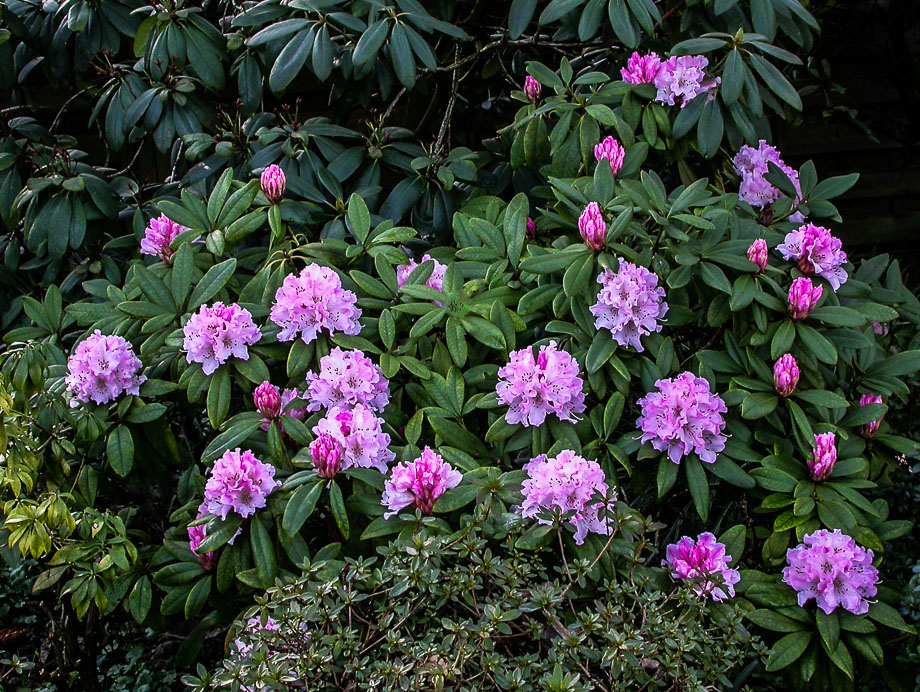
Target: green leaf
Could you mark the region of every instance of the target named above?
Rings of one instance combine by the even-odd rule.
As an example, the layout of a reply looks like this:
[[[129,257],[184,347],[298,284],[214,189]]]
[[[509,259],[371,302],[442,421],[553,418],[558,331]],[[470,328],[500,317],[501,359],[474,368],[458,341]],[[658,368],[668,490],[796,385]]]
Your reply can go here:
[[[356,67],[360,67],[374,59],[386,40],[388,32],[387,19],[381,19],[370,25],[366,31],[362,34],[356,46],[352,57],[352,61]]]
[[[515,548],[525,550],[537,550],[547,544],[551,540],[553,533],[553,528],[551,525],[539,524],[535,524],[516,540],[515,544]]]
[[[506,209],[502,227],[508,258],[512,266],[517,266],[519,261],[525,238],[527,221],[529,209],[529,202],[525,193],[520,193],[511,200]]]
[[[465,506],[476,499],[479,488],[471,484],[462,484],[444,493],[435,503],[432,510],[435,513],[447,513]]]
[[[278,55],[273,64],[269,75],[268,84],[272,91],[277,93],[285,89],[297,76],[305,64],[312,51],[315,35],[315,28],[301,30],[287,43]]]
[[[657,488],[659,500],[664,497],[673,486],[676,480],[680,466],[674,463],[664,454],[660,459],[657,474]]]
[[[827,200],[840,196],[846,192],[855,185],[859,177],[859,173],[852,173],[847,175],[837,176],[819,182],[808,196],[808,201],[815,199]]]
[[[797,390],[794,394],[795,397],[817,406],[828,408],[847,408],[849,404],[845,398],[835,393],[824,390]]]
[[[198,284],[194,288],[187,307],[188,311],[193,311],[216,295],[226,284],[235,271],[237,263],[236,258],[231,258],[210,268]]]
[[[856,310],[840,306],[823,306],[815,309],[811,311],[810,316],[820,321],[834,326],[849,327],[862,327],[866,322],[866,317]]]
[[[223,546],[236,535],[242,524],[242,517],[235,513],[229,513],[226,520],[221,521],[219,518],[210,522],[207,526],[207,533],[205,538],[199,546],[198,551],[201,555],[210,552],[214,552]]]
[[[253,560],[259,580],[264,588],[268,588],[273,585],[278,569],[274,547],[269,534],[258,513],[251,517],[249,532]]]
[[[451,357],[458,367],[463,367],[466,362],[468,351],[465,332],[459,318],[450,315],[447,321],[445,331],[446,341]]]
[[[787,319],[782,322],[774,333],[771,343],[771,357],[774,361],[779,359],[783,355],[789,352],[794,342],[795,336],[795,325],[791,320]]]
[[[746,70],[740,51],[735,49],[728,53],[723,69],[721,89],[720,90],[721,98],[726,105],[730,105],[736,102],[740,96],[744,85],[744,74]]]
[[[531,21],[537,5],[537,0],[513,0],[509,11],[508,24],[509,37],[513,40],[518,38],[524,32]]]
[[[771,413],[776,407],[778,403],[778,398],[775,394],[763,392],[749,393],[742,402],[741,409],[743,418],[751,420],[761,418]]]
[[[811,327],[801,323],[796,323],[796,332],[797,336],[808,350],[820,361],[829,365],[835,365],[837,361],[837,349],[822,335],[818,331]]]
[[[192,588],[189,593],[185,603],[184,612],[185,618],[189,620],[193,619],[201,610],[204,606],[210,594],[212,579],[210,575],[206,575],[198,580]]]
[[[751,53],[750,58],[751,65],[770,90],[774,92],[778,97],[797,110],[802,111],[802,102],[798,93],[792,85],[775,66],[761,56]]]
[[[709,470],[716,476],[735,486],[747,489],[753,488],[756,484],[754,478],[723,453],[718,456],[715,462],[709,466]]]
[[[594,253],[587,252],[575,256],[566,270],[563,277],[563,286],[566,296],[571,297],[581,294],[588,286],[594,274]]]
[[[815,613],[818,630],[824,644],[826,651],[830,652],[835,650],[840,642],[840,631],[839,622],[835,613],[828,615],[824,613],[821,609],[817,609]]]
[[[903,376],[913,374],[920,370],[920,350],[914,350],[910,351],[906,351],[893,355],[882,361],[872,366],[867,373],[869,377],[875,377],[883,375],[894,376]]]
[[[596,333],[589,349],[585,360],[585,364],[588,374],[593,374],[602,368],[606,362],[607,363],[618,347],[617,343],[612,337],[608,330],[600,329]]]
[[[349,521],[342,492],[340,488],[336,482],[333,480],[329,482],[330,510],[342,536],[346,541],[350,533]]]
[[[261,426],[261,417],[257,414],[255,417],[235,424],[212,440],[202,454],[202,462],[206,463],[220,456],[226,451],[238,446],[252,435]]]
[[[120,476],[123,477],[129,473],[132,467],[134,458],[134,444],[133,437],[129,429],[123,425],[119,425],[110,432],[107,442],[107,455],[108,461],[113,470]]]
[[[407,35],[402,23],[396,22],[390,35],[389,45],[390,49],[390,55],[396,76],[400,83],[407,88],[412,88],[416,81],[416,62]]]
[[[347,219],[350,229],[360,243],[364,244],[370,231],[371,225],[371,219],[369,211],[362,197],[356,193],[352,193],[348,201]]]
[[[700,462],[695,456],[688,456],[682,461],[685,468],[689,491],[695,507],[701,519],[705,522],[708,518],[710,502],[710,496],[708,480]]]
[[[770,631],[787,633],[802,631],[806,629],[805,623],[795,620],[770,609],[758,609],[747,613],[746,618],[758,626]]]
[[[288,501],[283,514],[282,527],[285,532],[292,535],[298,533],[305,522],[314,510],[325,483],[321,478],[310,484],[306,484],[297,489]]]
[[[224,365],[218,368],[211,377],[207,395],[207,410],[209,421],[214,429],[218,429],[229,412],[231,400],[231,382],[229,366]]]
[[[894,629],[913,634],[916,633],[916,629],[906,623],[900,613],[894,608],[880,601],[876,601],[869,606],[868,617],[882,625]]]
[[[704,157],[710,158],[716,154],[724,134],[724,121],[718,100],[712,100],[704,105],[697,127],[697,137],[700,150]]]
[[[772,648],[765,667],[768,672],[772,672],[783,669],[795,662],[802,655],[812,639],[812,633],[807,631],[798,631],[786,635],[776,642]]]
[[[395,518],[387,519],[383,517],[378,517],[370,523],[361,535],[360,539],[363,541],[400,532],[406,525],[406,523]]]

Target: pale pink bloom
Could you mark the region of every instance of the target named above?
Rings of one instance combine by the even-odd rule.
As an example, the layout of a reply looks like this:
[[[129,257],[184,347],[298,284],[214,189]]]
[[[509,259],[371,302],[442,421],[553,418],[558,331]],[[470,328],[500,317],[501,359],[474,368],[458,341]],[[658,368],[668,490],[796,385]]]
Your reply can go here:
[[[385,519],[395,516],[403,509],[410,506],[419,510],[426,515],[430,515],[434,504],[445,492],[459,485],[462,479],[462,474],[456,470],[439,455],[426,446],[420,457],[410,462],[401,462],[393,468],[391,476],[387,479],[381,501],[388,510],[384,515]]]

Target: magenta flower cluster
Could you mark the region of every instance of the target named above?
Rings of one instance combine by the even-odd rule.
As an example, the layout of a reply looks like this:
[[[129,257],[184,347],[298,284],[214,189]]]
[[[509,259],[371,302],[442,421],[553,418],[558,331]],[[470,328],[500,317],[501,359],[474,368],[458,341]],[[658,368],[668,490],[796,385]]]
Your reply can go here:
[[[114,335],[103,335],[98,329],[94,333],[78,344],[68,359],[68,373],[66,380],[67,388],[73,395],[70,401],[70,407],[75,408],[82,402],[92,401],[98,404],[104,404],[114,400],[124,392],[133,395],[139,395],[139,387],[148,379],[141,373],[142,363],[133,351],[131,344],[121,337]]]
[[[721,82],[721,78],[707,79],[705,69],[709,63],[708,59],[703,56],[674,56],[660,63],[658,72],[654,79],[654,84],[657,89],[656,101],[669,105],[680,105],[681,109],[697,96],[703,93],[710,92]],[[710,93],[710,99],[715,94]]]
[[[595,317],[595,327],[609,330],[614,340],[621,346],[634,348],[639,352],[645,350],[639,338],[662,329],[661,322],[668,310],[668,304],[664,302],[665,290],[659,284],[658,276],[645,268],[621,259],[616,273],[607,268],[596,278],[602,287],[597,297],[597,302],[588,309]]]
[[[819,284],[815,286],[810,279],[806,277],[799,277],[793,281],[788,294],[788,311],[793,320],[798,320],[805,319],[817,305],[823,293],[823,286]]]
[[[653,84],[661,69],[661,60],[657,53],[652,52],[644,56],[635,51],[628,60],[626,68],[621,68],[621,76],[623,81],[634,84]]]
[[[826,279],[831,285],[835,292],[847,281],[848,276],[842,265],[847,262],[847,255],[842,249],[842,242],[830,233],[828,229],[808,223],[785,236],[785,241],[776,248],[786,260],[797,260],[799,269],[807,276],[816,274]]]
[[[402,462],[393,468],[391,476],[387,479],[381,501],[388,510],[384,515],[385,520],[397,514],[403,509],[410,506],[419,510],[426,515],[430,515],[435,501],[447,491],[458,486],[462,479],[462,474],[456,470],[439,455],[426,446],[421,455],[411,462]]]
[[[606,505],[616,501],[616,493],[608,487],[603,470],[596,461],[586,459],[569,450],[563,450],[555,457],[549,458],[544,454],[533,459],[523,467],[529,477],[521,484],[524,500],[518,512],[525,518],[535,518],[539,524],[552,525],[554,519],[546,515],[557,512],[575,528],[574,540],[580,546],[589,532],[605,535],[610,535],[611,527],[606,514]]]
[[[379,368],[359,350],[347,351],[335,346],[331,352],[320,360],[320,370],[318,374],[311,372],[306,375],[307,389],[306,397],[309,401],[308,411],[317,411],[322,408],[349,407],[359,403],[371,410],[382,411],[388,403],[390,395],[388,382]]]
[[[271,204],[278,204],[281,200],[284,194],[286,187],[286,177],[280,166],[273,164],[267,167],[262,173],[260,177],[260,183],[262,191],[267,201]]]
[[[818,482],[824,481],[831,475],[837,460],[836,435],[831,432],[814,435],[814,441],[815,445],[811,457],[808,461],[808,465],[811,475],[813,481]]]
[[[251,516],[258,510],[265,507],[267,498],[275,488],[280,485],[274,478],[275,471],[274,467],[261,461],[249,450],[242,451],[238,448],[228,451],[215,461],[205,485],[203,502],[201,510],[220,517],[224,521],[232,511],[244,518]]]
[[[800,378],[800,371],[794,356],[787,353],[780,357],[774,365],[774,383],[777,393],[784,397],[789,397],[795,390]]]
[[[775,164],[790,178],[800,195],[801,194],[798,173],[784,162],[779,151],[764,140],[760,140],[757,149],[747,145],[742,146],[733,159],[734,170],[741,178],[739,189],[739,199],[754,207],[761,208],[773,203],[785,195],[764,177],[769,171],[769,163]],[[802,220],[801,214],[790,217]]]
[[[329,444],[327,438],[322,438],[324,442],[319,442],[324,432],[341,445],[340,459],[337,463],[339,469],[360,468],[374,468],[385,474],[389,463],[395,458],[395,454],[388,449],[391,439],[389,434],[382,432],[383,421],[375,415],[374,411],[359,403],[350,409],[337,407],[329,410],[324,418],[320,419],[312,431],[316,438],[311,445],[311,455],[315,455],[314,446],[324,444],[328,450]]]
[[[696,539],[684,536],[675,544],[668,545],[666,549],[666,560],[662,561],[662,566],[669,568],[672,578],[684,580],[690,583],[694,592],[700,596],[707,596],[718,602],[734,597],[735,593],[734,585],[740,581],[740,572],[729,567],[732,557],[726,554],[726,546],[718,542],[712,532],[701,533]]]
[[[275,300],[270,312],[270,319],[281,328],[277,338],[282,342],[291,341],[300,336],[305,344],[315,340],[320,330],[325,329],[331,335],[338,331],[350,335],[358,335],[362,329],[359,320],[362,313],[356,305],[357,298],[354,292],[343,289],[340,278],[334,270],[315,264],[309,264],[300,273],[287,275],[275,295]]]
[[[197,313],[192,314],[183,329],[184,337],[183,347],[186,352],[186,359],[188,363],[196,362],[201,364],[204,375],[210,375],[231,357],[248,360],[248,346],[257,343],[261,337],[261,332],[253,322],[250,312],[234,303],[229,305],[217,301],[212,306],[202,305]]]
[[[411,274],[420,264],[432,260],[434,267],[431,274],[424,285],[438,291],[443,291],[443,283],[447,269],[447,265],[441,263],[426,253],[419,264],[412,259],[408,264],[397,267],[397,284],[400,289],[406,284]]]
[[[271,422],[283,415],[302,420],[306,417],[307,407],[294,407],[287,409],[288,405],[293,401],[300,398],[302,394],[298,389],[287,388],[282,391],[276,386],[266,381],[259,385],[253,392],[253,399],[255,407],[264,416],[260,429],[268,431]],[[284,433],[284,425],[279,423],[281,432]]]
[[[509,406],[505,419],[510,424],[520,424],[526,427],[542,425],[547,415],[554,412],[561,421],[577,422],[575,415],[585,410],[583,381],[579,375],[578,363],[569,353],[557,350],[556,342],[551,340],[548,345],[541,346],[536,360],[530,347],[511,352],[509,362],[498,371],[499,381],[496,388],[499,403]]]
[[[878,419],[861,426],[859,431],[860,435],[866,439],[871,439],[875,437],[884,417]],[[883,399],[880,395],[874,394],[863,394],[860,399],[859,404],[861,407],[871,404],[883,404]]]
[[[145,230],[145,236],[140,243],[140,253],[156,257],[168,264],[175,251],[170,246],[173,240],[180,234],[190,230],[168,218],[164,213],[158,217],[150,219]]]
[[[805,536],[802,543],[786,552],[788,565],[783,571],[783,580],[798,592],[798,604],[803,607],[810,599],[815,599],[818,607],[826,614],[830,614],[839,606],[856,615],[866,614],[869,608],[869,599],[877,594],[878,570],[872,565],[873,551],[859,547],[851,537],[836,529],[832,531],[820,530]]]
[[[666,451],[671,462],[678,463],[686,455],[694,451],[704,463],[715,463],[718,453],[725,448],[726,435],[722,432],[726,423],[722,415],[727,412],[726,405],[718,395],[711,392],[709,384],[705,379],[694,376],[692,372],[684,372],[674,378],[657,380],[656,385],[657,389],[638,401],[642,413],[636,422],[642,433],[641,439],[643,443],[650,441],[657,451]]]
[[[216,567],[217,561],[215,552],[210,552],[200,555],[198,548],[207,536],[206,529],[206,525],[189,526],[187,529],[190,550],[195,556],[203,569],[210,571]],[[206,513],[202,512],[196,518],[200,519]]]
[[[542,85],[534,78],[528,75],[525,79],[523,91],[531,103],[536,103],[540,97],[542,89]]]
[[[623,166],[626,152],[625,148],[612,136],[608,136],[594,147],[595,160],[599,163],[606,158],[614,175],[618,175]]]
[[[599,206],[597,202],[590,202],[583,211],[578,221],[579,232],[586,246],[593,251],[598,251],[604,248],[607,226]]]

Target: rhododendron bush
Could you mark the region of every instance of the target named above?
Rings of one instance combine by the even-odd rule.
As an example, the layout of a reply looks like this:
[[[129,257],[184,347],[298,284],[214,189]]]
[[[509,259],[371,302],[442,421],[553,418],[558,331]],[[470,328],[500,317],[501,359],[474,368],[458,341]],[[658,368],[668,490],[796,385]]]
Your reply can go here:
[[[133,223],[98,252],[121,253],[121,263],[80,270],[80,281],[55,281],[56,263],[82,250],[72,222],[62,245],[39,205],[86,205],[72,176],[49,198],[37,184],[23,192],[23,250],[48,265],[49,284],[20,299],[0,357],[1,464],[6,542],[43,564],[35,586],[89,622],[123,613],[158,631],[184,618],[183,665],[232,624],[219,673],[186,678],[196,688],[306,689],[406,689],[396,669],[407,665],[419,689],[465,679],[472,689],[613,689],[624,680],[676,689],[767,687],[845,689],[872,678],[914,631],[897,612],[901,574],[888,568],[892,542],[912,531],[912,517],[892,515],[884,492],[919,448],[903,410],[920,363],[920,306],[890,256],[863,257],[840,240],[844,222],[832,201],[857,183],[857,175],[823,177],[810,160],[795,168],[772,140],[771,125],[803,105],[791,78],[818,25],[797,0],[761,2],[513,2],[497,45],[472,49],[460,1],[435,10],[404,0],[384,11],[374,3],[282,3],[249,1],[215,24],[191,11],[149,6],[133,40],[146,77],[162,80],[186,64],[196,81],[125,104],[134,72],[115,81],[99,103],[119,147],[149,137],[158,148],[182,134],[170,177],[120,209]],[[517,55],[480,153],[447,141],[461,65],[481,51],[521,50],[525,31],[554,51]],[[284,98],[300,73],[323,82],[335,71],[329,101],[351,83],[367,104],[388,104],[366,139]],[[451,92],[434,145],[409,143],[412,132],[384,124],[405,94],[428,88],[438,70],[452,73]],[[227,42],[246,125],[230,134],[213,131],[196,99],[224,88],[222,64],[201,46]],[[728,648],[708,656],[690,633],[708,631]],[[264,86],[282,100],[279,118],[259,111]],[[449,667],[445,636],[458,643],[457,663]]]

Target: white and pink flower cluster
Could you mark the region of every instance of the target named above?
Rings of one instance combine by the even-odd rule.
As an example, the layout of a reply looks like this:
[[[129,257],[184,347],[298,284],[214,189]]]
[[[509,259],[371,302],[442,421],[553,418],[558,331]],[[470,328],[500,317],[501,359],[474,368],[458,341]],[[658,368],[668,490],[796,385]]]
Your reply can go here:
[[[538,524],[553,525],[556,513],[575,528],[574,540],[580,546],[589,532],[608,536],[613,528],[607,517],[607,507],[617,499],[616,493],[608,487],[603,470],[596,461],[586,459],[569,450],[563,450],[555,457],[549,458],[544,454],[533,459],[523,467],[529,477],[522,483],[523,502],[518,511],[523,517],[536,519]]]
[[[305,344],[314,341],[321,330],[326,329],[330,335],[338,331],[349,335],[358,335],[362,329],[359,320],[362,313],[356,305],[357,298],[354,292],[344,289],[339,276],[333,269],[310,263],[298,274],[288,274],[275,295],[275,301],[270,312],[270,320],[281,328],[277,338],[284,342],[293,340],[299,336]]]
[[[274,480],[275,471],[274,467],[261,461],[249,450],[236,449],[227,451],[215,461],[205,485],[203,502],[199,512],[206,512],[218,516],[224,521],[232,511],[243,518],[251,517],[257,510],[265,507],[267,497],[280,484]]]
[[[788,566],[783,571],[783,580],[798,592],[798,604],[803,607],[810,599],[815,599],[817,606],[828,616],[839,606],[856,615],[865,614],[869,609],[869,599],[877,594],[878,571],[872,564],[874,555],[872,550],[862,548],[849,536],[836,529],[832,531],[820,530],[804,537],[803,543],[787,551]]]
[[[641,411],[637,424],[642,432],[641,442],[650,442],[657,451],[666,451],[672,462],[679,463],[685,455],[695,452],[704,463],[715,463],[718,453],[725,448],[726,435],[722,432],[725,426],[723,415],[727,410],[725,403],[718,395],[713,393],[707,380],[697,377],[690,372],[684,372],[674,378],[657,380],[656,385],[657,389],[638,401]]]
[[[764,177],[769,171],[769,164],[772,163],[779,167],[792,181],[800,198],[801,192],[798,173],[784,162],[779,151],[764,140],[760,140],[757,149],[744,144],[732,160],[735,171],[741,178],[739,190],[739,199],[757,208],[762,208],[786,196]],[[795,215],[800,221],[804,218],[800,215]]]
[[[385,474],[389,463],[395,458],[395,454],[388,448],[391,439],[389,434],[382,432],[383,421],[375,415],[374,411],[363,404],[359,403],[350,408],[336,407],[329,410],[324,418],[319,420],[313,431],[316,438],[311,445],[311,455],[318,470],[334,475],[334,471],[352,468],[374,468]],[[333,454],[335,459],[327,458]]]
[[[729,567],[733,557],[726,554],[726,546],[718,542],[712,533],[707,532],[701,534],[695,539],[685,536],[676,543],[666,547],[666,560],[662,561],[662,566],[670,569],[671,577],[689,582],[696,595],[710,597],[717,603],[735,596],[734,585],[740,581],[740,572]]]
[[[387,479],[381,501],[388,510],[383,517],[387,519],[396,515],[402,510],[408,507],[419,509],[424,515],[430,515],[434,504],[446,491],[458,486],[462,480],[462,474],[456,470],[439,455],[426,446],[421,455],[411,462],[401,462],[393,468],[391,476]]]
[[[104,404],[114,400],[124,393],[139,395],[139,387],[148,379],[141,373],[142,363],[133,351],[131,344],[121,337],[114,335],[103,335],[98,329],[94,333],[78,344],[68,359],[68,374],[66,378],[67,389],[73,394],[69,405],[74,409],[82,402],[92,401],[98,404]]]
[[[847,255],[842,249],[842,242],[826,228],[808,223],[785,236],[784,243],[777,246],[777,250],[785,260],[793,260],[798,262],[799,270],[807,276],[816,274],[828,280],[835,293],[849,277],[843,266],[847,261]]]
[[[713,91],[721,81],[719,77],[712,79],[707,77],[705,70],[709,63],[705,56],[674,56],[663,61],[653,52],[644,56],[634,52],[627,62],[627,67],[620,70],[623,81],[635,84],[653,84],[657,90],[655,101],[669,105],[678,105],[683,108],[698,95],[709,92],[711,99],[714,95]]]
[[[184,328],[184,341],[183,345],[188,363],[196,362],[201,364],[204,375],[210,375],[232,357],[244,360],[249,359],[248,346],[257,343],[261,337],[261,331],[253,322],[250,312],[234,303],[227,305],[221,302],[217,302],[210,306],[204,305],[190,317]]]
[[[505,419],[510,424],[520,424],[526,427],[542,425],[548,414],[553,413],[562,421],[577,422],[575,415],[585,410],[583,381],[579,375],[578,362],[567,352],[558,350],[554,340],[547,345],[541,346],[536,360],[530,347],[511,352],[509,362],[498,371],[499,381],[496,388],[499,403],[509,406]]]
[[[350,407],[360,403],[375,411],[383,411],[389,402],[389,383],[379,368],[359,350],[347,351],[335,346],[330,353],[321,359],[319,374],[310,372],[306,375],[308,407],[308,411],[317,411],[322,408],[329,409],[335,407]]]
[[[665,290],[659,285],[658,276],[645,268],[620,259],[617,272],[607,269],[596,279],[602,286],[595,304],[590,307],[590,311],[596,318],[594,327],[610,330],[613,339],[621,346],[633,348],[641,353],[644,349],[639,337],[662,331],[661,321],[668,311],[668,304],[664,302]]]

